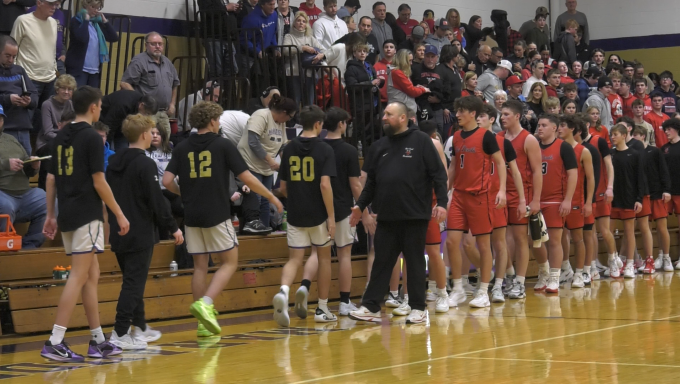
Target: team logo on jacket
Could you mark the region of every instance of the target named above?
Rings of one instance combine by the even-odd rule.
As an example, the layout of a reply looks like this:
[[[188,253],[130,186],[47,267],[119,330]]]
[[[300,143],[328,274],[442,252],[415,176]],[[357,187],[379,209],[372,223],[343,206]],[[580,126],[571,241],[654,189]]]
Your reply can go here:
[[[405,158],[412,158],[412,151],[415,149],[406,147],[405,150],[405,154],[402,156]]]

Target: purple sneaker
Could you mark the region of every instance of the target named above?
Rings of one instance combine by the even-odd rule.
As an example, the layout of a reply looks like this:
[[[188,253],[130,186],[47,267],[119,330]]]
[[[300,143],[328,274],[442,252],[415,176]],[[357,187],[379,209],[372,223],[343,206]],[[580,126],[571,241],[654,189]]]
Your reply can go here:
[[[66,342],[62,341],[62,342],[56,345],[52,345],[48,339],[43,347],[41,351],[41,356],[52,360],[64,362],[84,362],[84,357],[72,351]]]
[[[111,356],[118,355],[122,353],[122,349],[114,345],[107,341],[100,344],[96,344],[94,340],[89,341],[89,346],[87,356],[90,358],[105,358]]]

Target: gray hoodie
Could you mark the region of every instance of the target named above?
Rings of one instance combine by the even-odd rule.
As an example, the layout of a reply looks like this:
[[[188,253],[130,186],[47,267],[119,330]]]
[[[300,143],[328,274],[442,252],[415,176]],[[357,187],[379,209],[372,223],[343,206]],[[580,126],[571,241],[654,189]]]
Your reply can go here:
[[[593,106],[598,108],[600,112],[600,118],[602,123],[608,130],[612,127],[614,123],[611,114],[611,105],[608,99],[598,90],[591,90],[589,96],[584,105],[583,110],[585,111],[589,107]]]
[[[495,73],[492,69],[487,69],[478,79],[476,90],[483,92],[485,100],[492,105],[494,104],[495,92],[499,90],[503,90],[503,83]]]

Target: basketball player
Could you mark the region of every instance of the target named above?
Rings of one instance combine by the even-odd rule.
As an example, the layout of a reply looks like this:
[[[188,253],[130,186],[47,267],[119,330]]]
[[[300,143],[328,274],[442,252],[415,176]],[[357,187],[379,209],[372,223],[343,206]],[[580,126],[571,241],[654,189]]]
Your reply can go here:
[[[449,190],[454,189],[448,214],[447,227],[447,244],[454,284],[453,290],[449,297],[449,306],[456,306],[466,298],[462,283],[460,269],[462,261],[460,247],[464,234],[468,231],[475,236],[480,255],[480,282],[475,296],[470,302],[470,307],[477,308],[489,307],[488,286],[491,278],[492,260],[489,236],[493,230],[490,210],[504,208],[506,204],[506,166],[494,136],[490,131],[479,129],[476,118],[482,113],[483,102],[479,98],[468,96],[457,100],[454,105],[459,124],[463,129],[454,133],[452,159],[449,169]],[[489,198],[490,169],[492,160],[499,177],[500,186],[491,206]]]
[[[635,216],[643,210],[643,199],[645,195],[645,180],[642,167],[642,154],[626,145],[627,129],[623,124],[616,124],[611,131],[611,138],[613,147],[612,154],[612,161],[615,173],[614,182],[614,198],[612,204],[611,219],[620,220],[624,223],[624,239],[620,255],[626,257],[626,263],[624,267],[624,278],[635,278],[634,262],[635,242]],[[619,265],[610,259],[610,276],[615,277],[620,276],[620,271],[615,267]]]
[[[662,269],[667,272],[673,271],[673,266],[671,262],[669,254],[670,244],[670,238],[667,226],[668,211],[665,204],[671,200],[671,182],[667,165],[659,148],[646,144],[646,136],[648,132],[640,127],[636,127],[633,131],[634,138],[642,142],[645,148],[643,152],[644,173],[646,177],[650,203],[650,219],[656,221],[656,228],[658,237],[659,253],[657,260],[662,259],[658,269]],[[655,262],[650,255],[645,263],[639,271],[648,274],[657,269]]]
[[[597,239],[593,237],[593,228],[595,221],[594,213],[584,218],[583,236],[585,247],[585,257],[583,279],[585,285],[589,285],[593,279],[597,280],[600,278],[595,261],[597,257],[597,250],[598,246]],[[595,201],[601,173],[601,156],[598,148],[583,140],[583,136],[589,135],[589,124],[582,119],[580,114],[576,114],[576,123],[580,125],[580,131],[574,135],[574,139],[580,144],[584,146],[590,153],[592,160],[594,182],[592,198],[593,213],[597,210]],[[589,189],[587,179],[584,187],[586,191]],[[604,141],[603,145],[606,145],[606,140],[599,138]]]
[[[576,156],[578,175],[576,188],[573,196],[571,211],[565,219],[565,229],[562,234],[563,254],[563,263],[569,264],[569,239],[567,231],[575,245],[576,268],[571,285],[572,288],[584,288],[584,280],[583,271],[586,254],[583,229],[585,225],[585,218],[592,216],[592,201],[595,188],[595,181],[591,154],[589,150],[575,140],[575,136],[580,136],[582,127],[574,116],[565,115],[561,117],[558,131],[560,139],[573,147]]]
[[[359,198],[362,188],[359,179],[360,175],[359,158],[357,149],[342,139],[347,130],[347,122],[350,118],[349,114],[341,108],[333,107],[326,112],[323,128],[328,132],[324,141],[334,150],[337,176],[331,179],[334,201],[334,209],[336,217],[336,228],[334,242],[337,249],[339,269],[339,284],[340,298],[339,315],[346,316],[357,307],[350,301],[350,294],[352,275],[351,252],[356,230],[349,225],[349,216],[355,199]],[[307,299],[312,279],[316,276],[318,267],[318,252],[314,251],[307,260],[305,264],[302,283],[296,294],[296,312],[299,317],[306,318],[307,314]]]
[[[41,349],[41,356],[52,360],[68,362],[83,362],[85,357],[72,351],[64,341],[65,332],[78,299],[81,295],[91,334],[87,356],[93,358],[104,358],[122,353],[121,349],[106,341],[100,325],[97,292],[99,277],[99,264],[95,253],[104,253],[104,232],[102,200],[115,216],[120,228],[119,235],[124,236],[129,230],[129,223],[114,197],[104,175],[104,147],[101,137],[92,127],[92,123],[99,120],[102,96],[100,90],[85,85],[74,92],[72,101],[76,119],[58,131],[51,149],[52,161],[46,182],[47,194],[47,215],[43,230],[46,237],[54,239],[57,227],[61,228],[65,252],[71,259],[72,270],[60,298],[52,334]],[[59,203],[59,214],[57,217],[55,198]]]
[[[331,241],[334,237],[336,224],[331,178],[336,176],[335,156],[332,148],[318,137],[323,127],[325,114],[318,106],[310,106],[302,109],[300,116],[303,132],[286,146],[283,151],[280,170],[281,192],[287,197],[288,227],[287,233],[290,258],[284,267],[282,272],[280,292],[273,297],[274,319],[280,326],[287,327],[290,323],[288,312],[289,290],[303,261],[305,249],[313,245],[317,247],[318,263],[318,306],[315,313],[315,322],[337,322],[337,317],[331,313],[327,305],[331,279]],[[301,306],[300,299],[306,301],[306,297],[296,294],[296,308]]]
[[[583,142],[591,145],[598,150],[600,157],[600,175],[595,195],[595,200],[593,210],[593,214],[597,227],[597,231],[591,231],[592,235],[591,243],[595,251],[598,247],[598,241],[597,232],[601,234],[608,254],[608,259],[617,263],[617,277],[618,271],[623,265],[618,257],[615,240],[610,229],[611,202],[613,198],[614,171],[610,149],[605,139],[599,136],[593,136],[589,131],[589,127],[584,133]],[[591,262],[591,280],[599,280],[598,261],[594,251],[594,258]],[[587,114],[580,114],[579,117],[589,126],[593,124],[590,118]],[[612,269],[608,268],[605,273]]]
[[[192,293],[195,301],[190,307],[190,311],[199,321],[197,336],[204,337],[218,334],[222,331],[216,318],[217,312],[214,308],[214,300],[223,290],[236,270],[238,259],[238,242],[231,220],[230,202],[228,193],[230,181],[226,175],[231,171],[254,192],[265,197],[282,212],[283,208],[280,201],[251,174],[236,147],[228,140],[219,135],[219,120],[224,110],[215,102],[203,101],[194,106],[189,115],[189,123],[198,130],[196,134],[192,135],[177,146],[163,176],[163,185],[170,191],[181,196],[185,215],[185,236],[188,253],[192,255],[194,260],[194,273],[192,277]],[[219,269],[215,272],[209,285],[207,283],[208,264],[211,253],[222,261]],[[179,186],[175,178],[179,176]]]
[[[514,255],[516,276],[508,293],[509,299],[522,299],[526,297],[525,288],[525,281],[529,258],[528,218],[526,200],[530,203],[528,213],[532,215],[540,212],[540,198],[542,191],[543,179],[541,171],[541,151],[537,139],[529,132],[521,127],[520,120],[523,114],[524,104],[515,100],[509,100],[502,105],[501,114],[502,123],[506,130],[498,134],[510,141],[515,151],[517,157],[516,162],[521,175],[524,195],[526,201],[520,199],[519,190],[515,188],[513,183],[509,183],[508,198],[508,213],[517,212],[517,215],[509,213],[508,220],[510,231],[508,244],[514,244],[514,248],[508,247],[508,253]],[[520,215],[521,211],[526,213]]]
[[[669,214],[675,213],[676,217],[680,216],[680,118],[672,118],[663,122],[662,127],[667,137],[669,142],[661,148],[665,160],[668,167],[671,180],[671,201],[667,203],[667,207]],[[680,270],[680,259],[675,265],[675,270]]]
[[[549,293],[559,293],[560,266],[563,259],[563,250],[561,242],[562,234],[566,216],[571,212],[573,196],[576,188],[578,175],[577,167],[578,165],[573,147],[556,136],[559,119],[556,115],[546,114],[539,117],[537,130],[542,156],[543,187],[541,197],[541,209],[548,231],[549,239],[546,247],[543,243],[540,248],[532,249],[539,267],[538,281],[533,290],[540,291],[544,290]]]

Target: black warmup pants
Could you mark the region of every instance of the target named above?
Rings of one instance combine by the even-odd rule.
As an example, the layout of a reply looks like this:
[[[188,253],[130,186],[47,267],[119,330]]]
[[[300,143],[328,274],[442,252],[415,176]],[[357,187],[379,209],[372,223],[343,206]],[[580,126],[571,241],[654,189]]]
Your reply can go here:
[[[116,257],[123,274],[123,281],[116,310],[116,316],[114,328],[119,337],[126,334],[131,325],[146,329],[145,315],[143,297],[153,252],[153,247],[141,251],[126,253],[117,252]]]
[[[379,221],[376,230],[374,243],[375,251],[375,260],[373,265],[369,283],[364,294],[362,304],[373,313],[381,310],[381,304],[389,290],[389,283],[393,269],[400,253],[403,253],[406,264],[408,276],[407,284],[409,296],[409,304],[413,310],[425,310],[426,306],[425,299],[426,286],[425,281],[425,260],[424,253],[427,229],[429,220],[405,220],[388,222]]]

